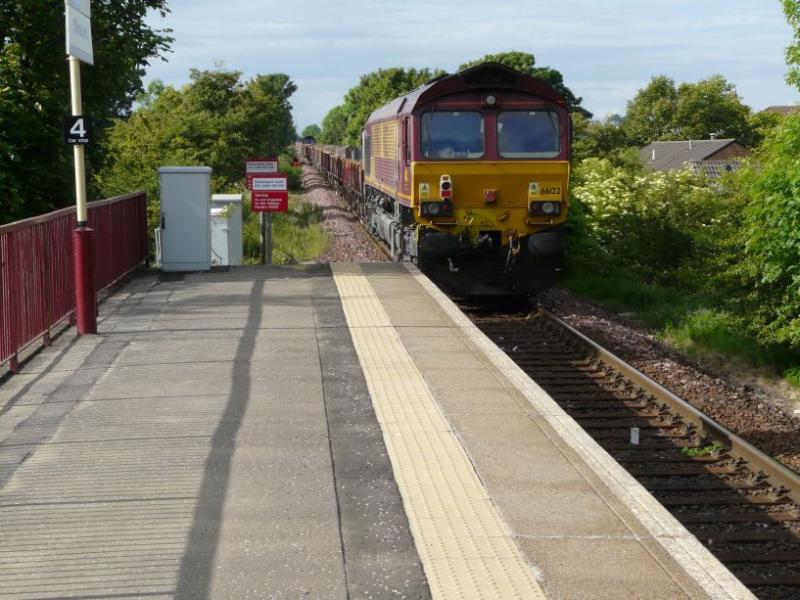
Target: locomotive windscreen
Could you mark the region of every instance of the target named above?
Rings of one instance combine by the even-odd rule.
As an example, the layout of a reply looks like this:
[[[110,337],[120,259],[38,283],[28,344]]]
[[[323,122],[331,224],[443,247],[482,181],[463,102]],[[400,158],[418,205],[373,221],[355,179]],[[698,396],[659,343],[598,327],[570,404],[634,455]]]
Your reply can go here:
[[[559,117],[557,112],[546,110],[536,111],[504,111],[499,113],[497,121],[499,154],[505,158],[554,158],[560,154],[560,128]]]
[[[477,159],[482,157],[484,153],[484,123],[483,116],[478,112],[437,111],[425,113],[422,117],[421,124],[421,148],[424,158],[447,160],[454,159]]]

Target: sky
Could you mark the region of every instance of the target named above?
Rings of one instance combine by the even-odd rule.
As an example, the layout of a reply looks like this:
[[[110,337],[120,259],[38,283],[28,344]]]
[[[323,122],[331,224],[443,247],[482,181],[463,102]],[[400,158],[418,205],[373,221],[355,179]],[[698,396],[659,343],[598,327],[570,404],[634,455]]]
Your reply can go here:
[[[169,0],[170,14],[163,20],[154,14],[150,19],[151,26],[172,28],[175,41],[167,62],[153,61],[145,82],[157,79],[178,87],[188,81],[190,68],[239,70],[246,78],[259,73],[287,72],[299,87],[292,99],[294,118],[299,131],[308,124],[321,122],[327,111],[336,106],[361,75],[382,67],[439,67],[453,73],[460,64],[496,52],[516,50],[534,53],[537,64],[561,70],[567,84],[596,117],[625,112],[626,103],[654,76],[664,74],[681,83],[720,74],[736,85],[742,100],[757,111],[771,105],[800,104],[800,92],[785,83],[784,49],[793,39],[778,0],[474,0],[375,0],[364,2],[349,0]]]

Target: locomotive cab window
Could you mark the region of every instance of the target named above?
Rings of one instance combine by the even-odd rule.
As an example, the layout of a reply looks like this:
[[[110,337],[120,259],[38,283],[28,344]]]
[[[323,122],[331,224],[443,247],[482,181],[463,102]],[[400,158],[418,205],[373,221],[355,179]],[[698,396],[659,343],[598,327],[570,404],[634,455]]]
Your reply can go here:
[[[422,155],[428,159],[449,160],[462,159],[480,159],[484,154],[485,149],[484,136],[484,121],[481,113],[475,112],[436,111],[423,114],[421,121],[421,129],[420,138]]]
[[[547,110],[535,111],[508,111],[500,112],[497,119],[498,141],[498,153],[505,158],[556,158],[561,152],[561,141],[559,115],[555,112]]]

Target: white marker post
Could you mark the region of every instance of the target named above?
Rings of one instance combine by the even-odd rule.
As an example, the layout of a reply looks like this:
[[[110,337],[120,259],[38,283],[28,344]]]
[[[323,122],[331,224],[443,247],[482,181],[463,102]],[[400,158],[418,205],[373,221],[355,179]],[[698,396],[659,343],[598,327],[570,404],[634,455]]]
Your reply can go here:
[[[89,227],[85,175],[85,153],[83,145],[89,141],[83,115],[80,73],[80,61],[93,65],[93,49],[91,33],[91,11],[90,0],[65,0],[66,36],[66,51],[68,55],[71,91],[72,125],[66,139],[67,143],[73,144],[76,196],[77,226],[73,233],[73,250],[75,274],[76,304],[76,321],[79,335],[95,334],[97,330],[96,315],[96,293],[94,275],[94,251],[93,230]]]

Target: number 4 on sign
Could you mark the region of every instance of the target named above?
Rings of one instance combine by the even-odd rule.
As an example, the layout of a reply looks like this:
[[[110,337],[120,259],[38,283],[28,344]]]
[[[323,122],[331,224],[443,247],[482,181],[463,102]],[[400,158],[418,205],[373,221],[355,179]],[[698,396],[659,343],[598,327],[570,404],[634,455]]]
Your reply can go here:
[[[70,130],[70,134],[77,137],[81,138],[85,138],[86,134],[85,124],[85,120],[82,118],[78,118]]]
[[[74,116],[69,116],[64,118],[64,140],[66,144],[89,144],[92,140],[92,123],[90,118],[85,116],[78,115]]]

